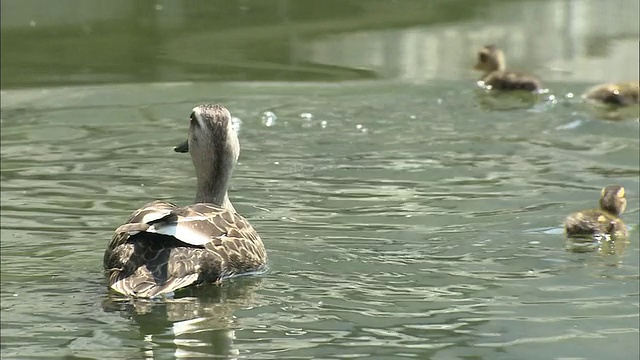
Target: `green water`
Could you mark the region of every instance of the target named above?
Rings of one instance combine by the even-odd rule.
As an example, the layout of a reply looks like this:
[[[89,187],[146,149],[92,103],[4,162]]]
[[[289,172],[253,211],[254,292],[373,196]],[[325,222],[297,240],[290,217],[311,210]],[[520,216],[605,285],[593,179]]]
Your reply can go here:
[[[554,62],[544,48],[522,52],[509,15],[581,9],[580,14],[599,14],[597,2],[486,2],[492,5],[478,9],[470,2],[436,2],[425,8],[411,1],[405,11],[385,1],[328,3],[325,9],[283,1],[242,2],[239,8],[219,3],[180,2],[194,19],[160,22],[147,32],[155,53],[142,55],[116,49],[140,49],[140,43],[121,36],[101,54],[92,33],[142,35],[154,4],[164,4],[159,12],[180,13],[167,2],[141,2],[138,9],[113,13],[116,20],[83,21],[78,25],[46,24],[45,10],[2,1],[1,244],[2,359],[161,359],[186,358],[269,359],[562,359],[636,359],[639,355],[640,252],[638,226],[640,183],[640,128],[636,113],[621,121],[605,121],[571,95],[609,77],[637,77],[637,59],[625,52],[629,42],[638,46],[637,20],[611,36],[613,26],[598,33],[609,50],[589,58],[618,64],[608,71],[581,69],[587,58],[563,54]],[[113,231],[136,208],[153,199],[168,199],[185,205],[193,199],[195,182],[190,159],[171,150],[187,133],[188,116],[194,105],[204,102],[223,103],[236,118],[242,150],[229,195],[235,206],[258,230],[268,251],[270,271],[263,276],[236,280],[199,294],[161,302],[112,302],[102,274],[102,253]],[[539,54],[514,58],[513,64],[538,70],[557,101],[542,101],[533,107],[499,112],[483,107],[473,85],[474,74],[463,65],[473,62],[473,50],[493,36],[503,40],[514,54]],[[622,217],[631,228],[631,243],[615,255],[567,252],[560,225],[567,213],[596,205],[601,186],[613,183],[625,185],[629,205]],[[218,56],[203,57],[196,43],[225,38]],[[554,49],[569,40],[544,30],[540,36]],[[429,55],[423,63],[403,48],[412,43]],[[236,19],[212,23],[211,33],[203,38],[212,12]],[[169,38],[185,40],[179,53],[169,45]],[[241,45],[228,36],[234,34],[253,40]],[[484,31],[476,25],[494,14]],[[85,16],[80,5],[70,18]],[[72,34],[75,28],[85,31],[84,39]],[[5,22],[9,5],[16,15]],[[29,23],[20,27],[19,14]],[[283,48],[282,35],[291,43]]]

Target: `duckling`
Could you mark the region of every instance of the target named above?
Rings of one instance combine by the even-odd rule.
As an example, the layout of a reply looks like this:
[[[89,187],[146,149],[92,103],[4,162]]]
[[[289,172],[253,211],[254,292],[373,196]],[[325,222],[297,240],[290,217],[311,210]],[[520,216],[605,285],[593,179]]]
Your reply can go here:
[[[595,236],[608,235],[613,238],[628,239],[628,231],[627,227],[619,217],[626,207],[625,189],[620,185],[610,185],[602,189],[599,202],[600,208],[586,210],[574,213],[570,215],[565,219],[564,226],[567,237],[591,237]]]
[[[623,106],[627,106],[640,103],[640,81],[629,81],[631,82],[611,83],[597,85],[587,90],[582,96],[582,98],[588,101],[604,105]]]
[[[533,76],[521,73],[508,71],[506,70],[505,60],[503,52],[494,45],[486,45],[478,53],[478,62],[473,68],[484,72],[484,74],[480,80],[485,86],[489,86],[493,89],[500,90],[515,90],[538,91],[542,89],[541,82]]]

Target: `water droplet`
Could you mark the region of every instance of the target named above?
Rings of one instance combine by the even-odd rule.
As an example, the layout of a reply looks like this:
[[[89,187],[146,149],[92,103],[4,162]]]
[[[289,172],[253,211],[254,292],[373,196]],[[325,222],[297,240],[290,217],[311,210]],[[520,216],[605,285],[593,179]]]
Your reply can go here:
[[[323,120],[321,123],[321,128],[326,128],[327,126],[327,121]]]
[[[234,116],[234,117],[231,118],[232,128],[235,130],[233,131],[239,132],[240,128],[242,124],[242,120],[239,118]]]
[[[37,24],[35,20],[31,20],[29,23],[30,28],[31,27],[35,27]]]
[[[565,98],[570,99],[572,99],[574,96],[574,94],[570,92],[566,94],[565,93]]]
[[[356,127],[356,129],[360,130],[364,127],[360,124],[357,124]]]
[[[310,121],[313,119],[313,115],[310,113],[304,113],[300,114],[300,117],[305,120]]]
[[[443,103],[443,99],[439,98],[437,100],[437,104],[439,104],[439,105]]]
[[[274,125],[277,119],[277,116],[271,111],[264,111],[261,117],[262,123],[262,124],[268,127],[270,127]]]
[[[417,118],[416,115],[410,115],[409,118],[412,119],[416,119]]]

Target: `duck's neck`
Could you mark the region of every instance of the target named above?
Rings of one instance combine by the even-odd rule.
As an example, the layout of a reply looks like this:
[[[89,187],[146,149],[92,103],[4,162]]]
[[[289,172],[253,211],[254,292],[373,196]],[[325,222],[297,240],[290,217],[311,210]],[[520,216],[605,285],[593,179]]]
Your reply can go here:
[[[483,74],[482,75],[479,80],[487,82],[489,78],[491,74],[492,75],[495,70],[491,70],[493,71],[487,71]]]
[[[495,68],[488,70],[484,73],[483,78],[484,79],[488,78],[491,75],[498,72],[504,71],[505,69],[504,65],[500,64],[497,64]]]
[[[602,204],[602,202],[600,206],[601,210],[602,210],[616,216],[619,216],[621,213],[620,209],[618,208],[614,205]]]
[[[228,187],[231,174],[231,168],[227,166],[221,166],[215,171],[211,171],[205,174],[198,174],[197,187],[195,202],[198,203],[210,203],[231,211],[235,211],[235,210],[228,197]]]

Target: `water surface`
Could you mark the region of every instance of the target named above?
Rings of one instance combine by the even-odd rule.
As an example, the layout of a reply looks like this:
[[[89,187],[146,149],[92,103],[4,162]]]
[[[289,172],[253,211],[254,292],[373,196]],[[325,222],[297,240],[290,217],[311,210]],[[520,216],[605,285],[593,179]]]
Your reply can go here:
[[[390,83],[325,85],[190,83],[115,86],[3,92],[2,123],[2,256],[3,357],[18,358],[75,356],[85,358],[170,358],[177,354],[232,354],[252,358],[336,358],[343,356],[382,358],[424,357],[453,358],[475,355],[479,358],[616,358],[614,349],[627,348],[617,359],[638,353],[638,121],[607,122],[589,117],[589,112],[575,104],[548,106],[542,111],[486,111],[479,108],[467,83],[452,83],[424,86]],[[189,159],[171,148],[185,136],[190,107],[205,100],[224,103],[240,121],[241,158],[234,175],[231,197],[237,207],[261,233],[269,252],[271,272],[259,278],[238,280],[219,289],[165,303],[117,303],[109,302],[101,271],[102,252],[114,228],[147,199],[162,198],[185,204],[193,198],[194,177]],[[608,255],[567,253],[559,225],[568,212],[596,205],[600,187],[614,181],[628,188],[629,210],[622,216],[632,228],[630,245],[620,254]]]
[[[639,357],[640,260],[638,224],[640,184],[640,128],[636,108],[617,121],[607,121],[579,101],[579,93],[596,82],[638,79],[638,2],[625,0],[615,7],[598,0],[538,1],[402,1],[324,1],[248,0],[239,2],[63,0],[56,5],[36,0],[2,2],[1,183],[1,290],[3,359],[167,359],[180,358],[305,359],[635,359]],[[186,204],[193,200],[195,181],[190,158],[171,149],[187,135],[188,114],[195,105],[205,102],[224,103],[236,118],[242,150],[230,193],[235,206],[259,230],[268,251],[270,271],[263,276],[239,279],[162,302],[117,301],[108,294],[102,272],[102,254],[113,231],[135,209],[155,198]],[[627,189],[628,208],[622,217],[630,227],[630,243],[613,254],[567,252],[560,224],[569,212],[596,206],[600,188],[616,182]],[[540,75],[550,92],[536,105],[497,112],[475,90],[472,66],[476,49],[486,43],[498,43],[508,53],[509,67],[528,70]]]

